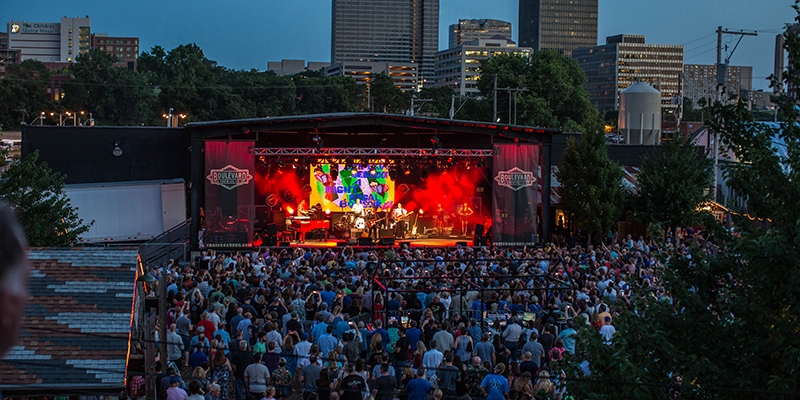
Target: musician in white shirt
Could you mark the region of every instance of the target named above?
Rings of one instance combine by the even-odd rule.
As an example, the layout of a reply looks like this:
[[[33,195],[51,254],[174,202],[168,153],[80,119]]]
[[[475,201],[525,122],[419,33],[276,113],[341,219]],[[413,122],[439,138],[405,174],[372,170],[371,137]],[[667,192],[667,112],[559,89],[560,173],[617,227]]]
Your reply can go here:
[[[396,208],[392,212],[392,219],[396,222],[395,230],[395,234],[397,238],[404,238],[407,224],[403,219],[409,212],[403,208],[401,203],[397,203]]]
[[[357,216],[362,217],[365,215],[364,212],[364,208],[362,204],[360,203],[360,199],[356,198],[356,202],[351,208],[351,212],[352,212]]]

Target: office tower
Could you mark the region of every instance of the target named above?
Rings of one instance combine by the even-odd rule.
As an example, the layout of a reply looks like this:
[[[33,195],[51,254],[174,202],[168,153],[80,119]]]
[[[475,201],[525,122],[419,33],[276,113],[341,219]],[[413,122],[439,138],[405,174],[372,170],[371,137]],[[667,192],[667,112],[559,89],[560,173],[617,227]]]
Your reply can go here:
[[[481,39],[489,39],[498,35],[510,39],[512,35],[511,28],[512,26],[510,22],[490,19],[459,19],[459,23],[450,25],[449,30],[449,41],[448,50],[457,47],[463,43]]]
[[[438,44],[439,0],[333,0],[332,15],[331,58],[332,63],[340,63],[348,61],[402,63],[414,63],[420,65],[421,82],[433,83],[434,71],[434,59]]]
[[[717,81],[717,69],[716,65],[708,65],[684,64],[683,87],[683,97],[690,98],[696,107],[700,98],[713,99],[716,95]],[[752,66],[727,66],[727,78],[725,87],[726,97],[731,94],[739,96],[742,91],[749,92],[752,88]]]
[[[572,51],[578,48],[597,46],[598,20],[598,0],[519,0],[519,47],[530,47],[535,50],[546,49],[555,50],[567,57],[571,57]]]
[[[436,53],[436,74],[434,86],[451,86],[457,94],[476,97],[480,94],[477,86],[477,81],[480,76],[480,66],[482,61],[491,57],[502,54],[514,54],[529,57],[532,49],[517,47],[512,40],[498,35],[489,39],[479,39],[464,43],[456,47],[441,51]]]
[[[584,85],[592,101],[597,104],[599,111],[616,110],[619,106],[619,92],[637,81],[646,82],[662,93],[662,107],[666,112],[677,107],[673,99],[680,96],[680,77],[683,71],[684,49],[682,45],[646,44],[644,35],[617,35],[606,38],[606,45],[577,49],[572,53],[572,58],[576,60],[586,74],[588,82]]]

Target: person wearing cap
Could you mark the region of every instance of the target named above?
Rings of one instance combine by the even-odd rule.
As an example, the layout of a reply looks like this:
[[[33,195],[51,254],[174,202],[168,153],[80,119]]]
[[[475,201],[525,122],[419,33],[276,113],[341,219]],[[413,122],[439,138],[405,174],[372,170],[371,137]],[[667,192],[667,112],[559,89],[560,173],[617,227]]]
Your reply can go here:
[[[167,395],[167,400],[184,400],[189,397],[185,390],[180,388],[181,378],[177,376],[173,376],[169,378],[169,387],[166,391]]]
[[[297,358],[297,365],[298,369],[302,369],[305,366],[309,364],[309,358],[310,350],[312,345],[309,341],[309,335],[306,331],[301,336],[301,341],[296,345],[294,350],[294,354]]]
[[[604,343],[611,345],[613,336],[616,332],[615,326],[611,325],[612,321],[610,316],[606,316],[603,321],[603,325],[600,329],[600,333],[604,340]]]
[[[505,365],[502,363],[498,363],[494,369],[494,373],[487,375],[481,383],[482,392],[486,396],[486,400],[505,400],[506,396],[510,390],[509,381],[502,375],[505,370]]]

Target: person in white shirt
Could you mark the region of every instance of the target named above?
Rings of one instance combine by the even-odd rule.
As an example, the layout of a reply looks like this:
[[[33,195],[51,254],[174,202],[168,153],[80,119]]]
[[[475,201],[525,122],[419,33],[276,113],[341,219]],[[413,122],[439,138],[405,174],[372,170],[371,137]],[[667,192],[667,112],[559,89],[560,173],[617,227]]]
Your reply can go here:
[[[362,204],[360,203],[360,199],[356,198],[356,202],[351,208],[351,212],[353,212],[356,216],[363,217],[364,215],[364,208]]]
[[[443,353],[436,349],[437,344],[436,340],[431,340],[430,349],[424,355],[422,364],[426,371],[426,377],[430,380],[436,377],[436,373],[438,369],[441,365],[444,357]]]
[[[601,328],[599,332],[604,338],[604,343],[609,345],[612,344],[612,338],[616,331],[615,327],[611,323],[611,317],[606,316],[604,320],[604,324]]]
[[[312,344],[308,341],[309,335],[307,332],[304,332],[301,337],[301,341],[295,347],[294,351],[294,355],[297,356],[297,364],[298,368],[302,369],[306,365],[310,365],[309,359],[309,355]]]

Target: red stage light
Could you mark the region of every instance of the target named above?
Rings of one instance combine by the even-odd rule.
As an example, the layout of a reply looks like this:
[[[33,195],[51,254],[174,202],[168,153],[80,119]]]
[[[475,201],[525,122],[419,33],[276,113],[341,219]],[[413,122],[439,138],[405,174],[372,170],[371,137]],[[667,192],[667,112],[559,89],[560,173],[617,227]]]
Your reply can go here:
[[[293,215],[294,213],[294,209],[291,207],[287,207],[287,209],[286,210],[288,214]]]
[[[419,213],[420,215],[424,214],[424,210],[423,209],[419,209]]]
[[[406,169],[404,173],[406,175],[410,175],[411,171],[410,169]]]
[[[330,215],[331,211],[330,209],[326,209],[325,212],[326,215]]]

